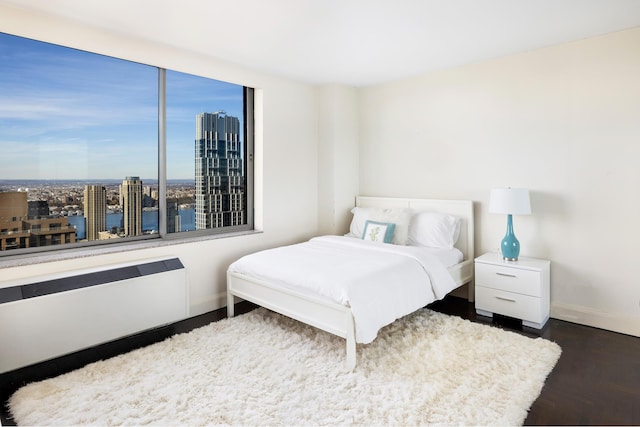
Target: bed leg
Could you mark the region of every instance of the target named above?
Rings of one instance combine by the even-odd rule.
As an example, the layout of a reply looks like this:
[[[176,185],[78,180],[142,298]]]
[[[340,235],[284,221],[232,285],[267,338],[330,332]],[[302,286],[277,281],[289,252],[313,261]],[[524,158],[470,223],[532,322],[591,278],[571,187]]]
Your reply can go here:
[[[346,362],[345,366],[347,371],[353,371],[356,365],[356,349],[355,340],[351,340],[347,337],[346,350]]]
[[[234,296],[228,290],[227,292],[227,317],[230,318],[234,317]]]
[[[346,346],[346,361],[345,366],[347,371],[353,371],[356,365],[356,350],[355,329],[353,315],[349,312],[347,316],[347,323]]]

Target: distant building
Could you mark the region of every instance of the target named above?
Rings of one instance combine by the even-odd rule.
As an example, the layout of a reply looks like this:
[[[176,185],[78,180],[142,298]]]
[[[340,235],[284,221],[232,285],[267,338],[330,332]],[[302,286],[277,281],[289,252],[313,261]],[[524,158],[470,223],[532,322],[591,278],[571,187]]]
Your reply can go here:
[[[143,199],[142,182],[139,177],[131,176],[124,179],[121,186],[121,194],[123,210],[123,222],[124,234],[127,236],[138,236],[142,235],[142,215]]]
[[[177,198],[172,200],[167,199],[167,233],[181,232],[181,219],[179,214],[179,210]]]
[[[243,160],[241,156],[240,123],[237,117],[229,116],[224,112],[198,114],[196,118],[195,163],[195,198],[196,206],[195,215],[196,229],[207,229],[228,226],[241,225],[245,223],[245,189]]]
[[[104,240],[121,238],[122,237],[117,234],[117,228],[114,233],[113,231],[115,230],[107,231],[100,231],[98,234],[98,240]]]
[[[69,225],[68,218],[52,216],[29,216],[29,204],[27,200],[27,192],[0,192],[0,250],[5,250],[62,244],[75,242],[76,232],[75,227]]]
[[[53,217],[35,219],[27,219],[24,223],[24,227],[31,233],[30,242],[30,247],[37,247],[73,243],[76,241],[76,230],[74,226],[69,225],[67,217]]]
[[[100,240],[100,235],[99,233],[106,230],[106,212],[107,208],[106,191],[105,186],[99,185],[84,185],[84,214],[86,222],[86,240]]]
[[[142,204],[144,209],[145,208],[154,207],[155,205],[155,200],[150,196],[146,194],[143,194]]]
[[[49,210],[49,206],[47,201],[39,200],[34,201],[28,201],[28,217],[33,218],[48,217],[50,213]]]
[[[27,219],[28,208],[26,192],[0,192],[0,250],[4,250],[20,248],[28,248],[30,243],[29,241],[30,235],[29,231],[23,228],[23,221]]]

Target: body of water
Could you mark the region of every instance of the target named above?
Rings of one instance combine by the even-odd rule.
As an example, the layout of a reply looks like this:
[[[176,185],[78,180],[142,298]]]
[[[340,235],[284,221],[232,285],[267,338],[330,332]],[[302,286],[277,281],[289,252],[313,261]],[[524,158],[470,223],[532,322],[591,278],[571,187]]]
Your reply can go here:
[[[142,223],[143,231],[159,231],[158,220],[159,215],[157,211],[143,211],[142,216]],[[181,231],[191,231],[195,230],[195,209],[179,210],[181,221]],[[84,216],[68,216],[69,224],[76,227],[76,240],[86,239],[86,222]],[[106,215],[107,231],[113,227],[122,227],[123,213],[110,213]]]

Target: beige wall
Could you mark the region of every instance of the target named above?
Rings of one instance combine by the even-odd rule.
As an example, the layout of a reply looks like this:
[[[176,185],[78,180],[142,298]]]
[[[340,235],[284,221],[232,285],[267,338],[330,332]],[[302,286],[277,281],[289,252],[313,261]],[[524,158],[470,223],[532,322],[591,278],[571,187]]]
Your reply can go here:
[[[471,199],[476,202],[476,254],[497,250],[506,228],[506,217],[488,213],[489,192],[492,187],[507,186],[530,188],[533,215],[514,217],[515,232],[521,243],[521,254],[552,260],[552,316],[640,336],[640,285],[635,273],[636,258],[640,253],[640,166],[640,28],[599,37],[474,64],[362,90],[360,100],[360,193],[371,195]]]
[[[191,315],[197,315],[226,305],[226,270],[229,264],[242,255],[264,248],[304,240],[318,233],[317,92],[315,87],[267,75],[231,65],[185,51],[120,37],[49,17],[44,17],[0,5],[0,31],[87,50],[175,70],[251,86],[257,88],[256,101],[256,224],[264,232],[239,237],[225,238],[103,255],[95,255],[90,251],[77,254],[79,258],[7,268],[5,261],[0,260],[1,281],[147,258],[168,255],[179,256],[187,268],[190,288]]]

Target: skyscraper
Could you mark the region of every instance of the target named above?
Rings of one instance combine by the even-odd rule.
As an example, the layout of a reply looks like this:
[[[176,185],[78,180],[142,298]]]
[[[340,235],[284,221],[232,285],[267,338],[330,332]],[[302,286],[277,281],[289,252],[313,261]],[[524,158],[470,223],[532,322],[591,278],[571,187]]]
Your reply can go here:
[[[84,213],[86,221],[86,240],[99,240],[99,233],[106,230],[106,190],[105,186],[99,185],[84,185]]]
[[[123,218],[124,234],[127,236],[137,236],[142,235],[142,204],[143,200],[142,183],[141,179],[139,177],[131,176],[124,179],[121,186],[121,195],[123,206]]]
[[[201,113],[196,116],[195,165],[195,193],[196,209],[195,213],[196,229],[207,229],[226,226],[241,225],[245,223],[245,188],[243,159],[241,155],[240,128],[240,120],[236,117],[228,116],[224,111],[213,113]]]

